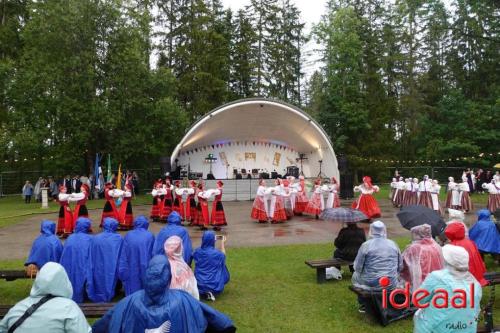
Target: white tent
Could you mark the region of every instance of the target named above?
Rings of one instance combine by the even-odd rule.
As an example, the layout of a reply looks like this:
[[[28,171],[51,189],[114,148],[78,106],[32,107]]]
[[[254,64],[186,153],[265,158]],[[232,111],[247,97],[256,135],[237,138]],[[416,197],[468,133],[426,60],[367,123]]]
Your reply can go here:
[[[319,124],[314,121],[309,115],[294,106],[280,101],[259,98],[237,100],[219,107],[208,113],[190,128],[175,149],[171,157],[172,166],[179,165],[193,172],[203,173],[204,177],[208,174],[212,163],[212,172],[217,179],[233,178],[233,172],[257,170],[263,172],[285,174],[287,167],[294,166],[301,167],[301,163],[297,160],[301,153],[308,159],[303,161],[303,172],[306,177],[316,177],[320,170],[320,161],[322,161],[322,175],[328,177],[335,176],[338,180],[339,176],[337,160],[329,138]],[[206,160],[210,153],[217,160],[211,163]]]

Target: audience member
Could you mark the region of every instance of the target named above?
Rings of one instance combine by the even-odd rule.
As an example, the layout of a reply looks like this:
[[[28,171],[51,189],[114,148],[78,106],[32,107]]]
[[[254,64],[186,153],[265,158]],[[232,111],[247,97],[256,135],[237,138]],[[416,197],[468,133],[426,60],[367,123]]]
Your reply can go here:
[[[33,194],[33,187],[29,180],[28,179],[25,183],[25,184],[22,189],[22,195],[24,196],[25,202],[25,203],[29,204],[31,200],[31,198]]]
[[[477,223],[470,229],[469,236],[471,240],[475,242],[480,253],[484,260],[484,254],[490,254],[497,257],[500,253],[500,233],[491,218],[491,212],[487,209],[483,209],[477,212],[478,218]]]
[[[179,289],[185,291],[198,300],[199,300],[199,294],[196,280],[192,270],[186,263],[183,258],[183,251],[181,238],[177,236],[170,236],[164,244],[165,253],[170,263],[172,277],[170,287],[172,289]]]
[[[366,238],[364,230],[358,227],[356,223],[349,223],[340,230],[338,235],[334,242],[336,248],[332,257],[348,261],[354,261],[357,255],[358,251],[361,246],[366,240]],[[350,272],[354,271],[353,265],[349,265]],[[337,269],[341,269],[338,266]]]
[[[54,222],[47,220],[41,221],[41,234],[34,240],[29,256],[25,263],[25,267],[32,264],[35,264],[39,270],[46,263],[50,261],[59,262],[63,248],[63,247],[59,239],[55,234],[56,226]]]
[[[176,211],[170,213],[167,219],[167,226],[161,229],[156,237],[153,249],[153,255],[164,254],[164,246],[165,242],[169,237],[174,236],[178,236],[182,239],[183,245],[183,254],[184,260],[190,267],[192,259],[192,245],[191,240],[189,234],[185,228],[181,224],[181,217]]]

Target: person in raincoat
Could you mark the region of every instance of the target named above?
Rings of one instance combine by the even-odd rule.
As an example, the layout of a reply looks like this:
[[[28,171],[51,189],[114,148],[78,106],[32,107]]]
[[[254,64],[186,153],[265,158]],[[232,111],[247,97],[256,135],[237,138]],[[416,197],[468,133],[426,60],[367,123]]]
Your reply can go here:
[[[497,228],[495,224],[491,219],[491,212],[487,209],[483,209],[477,212],[478,218],[477,223],[470,229],[469,234],[469,238],[476,243],[477,247],[480,252],[482,257],[487,253],[491,254],[498,257],[500,253],[500,233]]]
[[[382,277],[387,277],[391,283],[387,286],[390,290],[398,285],[399,275],[403,267],[403,263],[400,250],[396,243],[391,240],[387,239],[386,225],[381,221],[375,221],[370,226],[369,235],[369,239],[361,245],[354,262],[354,272],[352,278],[352,282],[354,286],[370,290],[376,290],[380,289],[379,280]],[[358,299],[360,305],[359,312],[365,312],[365,306],[360,299]]]
[[[63,251],[61,256],[60,263],[65,269],[71,282],[73,289],[73,300],[78,303],[82,303],[84,300],[85,285],[87,281],[87,274],[86,270],[89,265],[89,254],[90,244],[93,236],[89,234],[91,223],[90,219],[83,217],[79,217],[76,222],[76,226],[73,234],[69,236],[64,245]]]
[[[154,235],[148,230],[149,224],[148,220],[145,216],[141,215],[134,220],[134,229],[128,232],[124,239],[119,262],[118,275],[123,284],[125,292],[127,296],[138,290],[143,289],[142,278],[143,278],[148,264],[152,256],[152,252],[154,241]]]
[[[449,239],[451,245],[461,246],[467,250],[469,257],[468,261],[469,263],[469,271],[479,282],[481,286],[485,286],[488,282],[484,278],[484,273],[486,272],[486,268],[475,243],[471,240],[465,238],[465,228],[463,224],[459,222],[455,223],[451,223],[446,227],[445,232],[446,237]]]
[[[63,248],[63,247],[58,237],[55,235],[56,225],[54,222],[47,220],[43,220],[41,223],[41,234],[34,241],[30,252],[28,258],[25,263],[25,267],[26,266],[33,264],[39,269],[46,263],[50,261],[59,262]]]
[[[424,224],[411,228],[412,243],[406,248],[402,255],[403,261],[403,271],[400,273],[403,279],[410,283],[411,290],[417,290],[419,287],[425,279],[427,275],[433,271],[442,269],[444,265],[444,260],[442,254],[441,248],[432,237],[432,230],[431,226],[427,224]]]
[[[164,246],[165,242],[169,237],[174,236],[178,236],[182,239],[183,245],[183,254],[184,260],[190,267],[192,259],[192,244],[191,239],[187,230],[181,224],[181,217],[178,213],[174,211],[168,216],[167,221],[168,225],[162,228],[156,237],[155,242],[153,248],[153,255],[165,254],[164,250]]]
[[[116,232],[118,225],[118,221],[113,218],[104,218],[103,232],[93,237],[90,245],[89,260],[89,265],[87,273],[87,285],[86,290],[90,300],[94,302],[110,302],[115,294],[115,289],[118,278],[118,264],[123,240],[121,235]]]
[[[93,333],[133,333],[156,332],[185,333],[220,332],[235,332],[235,328],[230,318],[223,314],[200,302],[184,291],[180,290],[170,289],[171,277],[170,264],[165,255],[157,255],[152,258],[146,271],[144,288],[123,299],[110,310],[92,326]]]
[[[183,258],[183,251],[181,238],[177,236],[172,236],[167,239],[164,245],[165,254],[169,261],[171,268],[171,273],[172,277],[170,287],[172,289],[178,289],[186,291],[199,301],[199,294],[195,277],[192,270],[185,262]]]
[[[419,300],[419,304],[430,304],[425,308],[421,308],[415,313],[414,320],[414,333],[448,333],[457,332],[472,333],[477,331],[477,323],[480,312],[480,302],[482,295],[482,290],[480,284],[468,270],[469,264],[468,260],[469,256],[467,251],[463,247],[450,245],[445,245],[442,249],[445,265],[444,269],[432,272],[427,276],[420,288],[429,291],[429,296]],[[450,301],[457,294],[455,290],[459,290],[467,296],[465,296],[466,304],[462,307],[453,306]],[[445,302],[449,302],[447,307],[443,307],[445,301],[441,296],[434,298],[435,296],[444,294],[436,290],[447,290],[448,297]],[[461,305],[464,300],[460,298],[454,300],[457,304]],[[441,306],[438,309],[435,305]]]
[[[31,289],[29,297],[22,300],[11,308],[0,323],[0,332],[7,332],[22,315],[33,305],[37,303],[47,295],[55,296],[48,300],[29,316],[15,331],[15,333],[53,333],[57,332],[88,333],[92,331],[84,315],[77,304],[71,299],[73,291],[71,284],[65,270],[60,264],[53,262],[49,262],[42,267],[37,276]]]
[[[226,256],[224,246],[224,240],[221,241],[221,250],[215,249],[215,233],[211,231],[205,231],[202,237],[202,243],[200,248],[198,248],[194,251],[193,258],[195,262],[195,277],[197,281],[200,295],[206,295],[208,299],[215,301],[215,295],[219,294],[223,291],[225,286],[230,281],[230,275],[225,263]]]

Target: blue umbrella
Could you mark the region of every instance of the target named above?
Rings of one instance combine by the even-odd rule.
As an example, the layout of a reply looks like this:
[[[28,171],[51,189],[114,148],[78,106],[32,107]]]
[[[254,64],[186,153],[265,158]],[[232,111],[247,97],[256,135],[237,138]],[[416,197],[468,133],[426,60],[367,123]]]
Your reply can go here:
[[[324,210],[320,215],[321,219],[329,221],[347,223],[354,223],[366,220],[369,218],[361,211],[349,208],[345,208],[339,207],[341,208],[328,208]]]

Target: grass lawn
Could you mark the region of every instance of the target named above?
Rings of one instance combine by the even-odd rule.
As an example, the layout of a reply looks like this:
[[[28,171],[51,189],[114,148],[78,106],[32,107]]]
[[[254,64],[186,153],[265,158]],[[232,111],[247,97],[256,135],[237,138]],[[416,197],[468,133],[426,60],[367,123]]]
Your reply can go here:
[[[316,283],[315,271],[304,264],[304,260],[330,257],[332,250],[332,244],[319,244],[315,245],[297,245],[251,248],[242,248],[228,249],[227,262],[231,275],[231,280],[224,292],[214,303],[208,303],[231,317],[238,328],[238,332],[382,332],[386,333],[412,332],[412,319],[395,322],[384,328],[369,318],[357,312],[356,296],[346,288],[350,285],[351,273],[346,273],[343,281],[333,281],[320,285]],[[12,304],[28,295],[31,283],[29,280],[19,281],[11,282],[0,281],[0,304]],[[17,269],[22,266],[22,261],[0,262],[0,269]],[[495,309],[496,319],[495,324],[500,326],[500,291],[497,287]],[[396,240],[402,250],[408,242],[408,238],[401,238]],[[484,288],[482,305],[488,300],[490,288]],[[487,264],[489,271],[499,270],[488,257]]]

